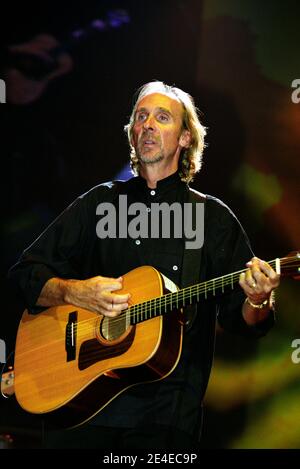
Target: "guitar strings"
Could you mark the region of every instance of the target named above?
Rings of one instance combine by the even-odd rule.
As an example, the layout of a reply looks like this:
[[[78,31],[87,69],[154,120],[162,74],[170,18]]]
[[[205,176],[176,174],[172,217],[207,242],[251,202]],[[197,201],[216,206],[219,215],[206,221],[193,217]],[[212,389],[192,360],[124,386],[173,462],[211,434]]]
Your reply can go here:
[[[241,273],[247,271],[244,269],[234,273],[225,275],[224,277],[220,277],[182,289],[177,292],[165,294],[165,295],[153,298],[144,302],[132,306],[126,310],[123,311],[120,316],[114,317],[107,317],[108,321],[112,322],[111,326],[113,326],[115,331],[119,321],[123,323],[125,314],[131,318],[136,318],[138,314],[146,314],[153,310],[154,305],[159,309],[158,301],[162,302],[164,298],[163,304],[159,305],[163,307],[175,306],[175,301],[172,301],[172,296],[177,298],[176,304],[185,298],[189,299],[185,294],[189,289],[189,297],[193,296],[202,295],[206,290],[209,294],[213,290],[207,290],[206,284],[214,284],[215,289],[219,288],[223,284],[224,288],[230,284],[235,283],[240,274]],[[90,329],[91,322],[93,322],[100,318],[98,314],[96,317],[89,318],[78,323],[77,324],[77,328],[80,323],[80,330],[84,332],[85,325],[87,326],[87,330]],[[281,264],[292,264],[291,258],[283,258]],[[225,283],[226,280],[230,280],[231,282]],[[275,262],[275,260],[269,262],[270,264]],[[110,327],[110,332],[114,331]],[[151,319],[150,317],[146,319]]]
[[[122,311],[120,316],[114,317],[106,317],[110,320],[114,320],[114,323],[119,320],[124,322],[124,319],[121,315],[126,315],[130,318],[135,318],[140,314],[144,314],[153,311],[153,307],[160,308],[164,308],[169,306],[180,307],[185,306],[185,304],[180,306],[176,304],[183,300],[187,299],[187,302],[193,297],[202,295],[204,293],[211,294],[211,292],[222,287],[226,287],[237,282],[241,273],[246,271],[248,269],[243,269],[234,273],[233,273],[191,286],[185,288],[177,291],[153,298],[144,302],[133,305],[127,309]],[[275,260],[269,262],[269,264],[277,262]],[[281,262],[286,264],[290,263],[289,257],[287,263]],[[89,322],[90,318],[85,321]],[[83,324],[85,320],[80,323]]]
[[[224,277],[220,277],[182,289],[177,292],[171,293],[145,301],[145,302],[134,305],[128,309],[123,311],[120,316],[114,318],[108,317],[107,318],[109,322],[109,332],[111,336],[117,329],[120,321],[124,323],[126,314],[130,318],[134,318],[139,314],[146,314],[153,310],[153,306],[151,302],[157,303],[158,301],[164,299],[163,304],[159,305],[155,304],[157,308],[161,307],[166,308],[170,306],[175,308],[175,301],[172,300],[172,296],[177,296],[177,300],[178,302],[184,299],[185,294],[189,289],[189,297],[186,296],[187,302],[191,298],[203,294],[207,289],[206,284],[214,284],[214,288],[219,288],[220,286],[224,286],[224,288],[230,284],[235,283],[241,272],[246,272],[247,268],[234,273],[225,275]],[[105,317],[97,315],[91,318],[78,322],[76,327],[80,329],[80,333],[88,332],[93,326],[93,322],[96,327],[98,322],[102,320]],[[294,258],[283,258],[281,261],[281,265],[292,265],[294,260],[298,259],[296,255]],[[44,328],[40,328],[39,333],[42,334]],[[64,340],[62,338],[58,338],[55,342]],[[270,264],[276,262],[275,260],[268,263]],[[212,289],[207,292],[211,293]],[[227,282],[227,284],[225,280],[231,280]],[[23,350],[24,354],[27,350]],[[143,319],[144,322],[147,319]]]
[[[129,318],[139,319],[138,323],[164,314],[160,311],[165,309],[165,313],[169,310],[169,306],[173,309],[186,306],[184,302],[186,299],[186,303],[191,304],[196,296],[199,302],[199,296],[203,294],[203,292],[209,294],[213,291],[213,295],[215,296],[215,289],[217,289],[221,286],[222,290],[229,285],[234,284],[239,277],[241,272],[246,270],[242,270],[237,272],[202,283],[194,285],[178,291],[178,292],[169,293],[152,299],[140,304],[134,305],[128,309],[123,311],[119,316],[113,318],[111,317],[108,318],[109,323],[107,329],[112,336],[118,331],[119,323],[124,322]],[[287,258],[286,262],[281,262],[284,264],[291,264],[291,258]],[[160,314],[156,315],[155,312],[158,308]],[[270,264],[277,262],[275,260],[269,262]],[[147,317],[152,311],[154,314]],[[183,300],[183,305],[179,304]],[[208,288],[205,286],[210,284]]]
[[[95,363],[100,360],[103,360],[107,358],[112,358],[111,355],[111,348],[106,350],[108,351],[106,353],[105,348],[99,349],[95,348],[94,350],[89,351],[89,353],[86,353],[84,357],[81,358],[81,364],[90,364],[94,357]],[[59,338],[51,342],[52,346],[56,343],[63,342],[61,338]],[[91,322],[91,320],[95,324],[97,323],[99,318],[98,317],[94,317],[91,319],[87,321]],[[50,354],[47,355],[55,355],[55,351],[53,354],[52,350],[49,346],[50,344],[47,345],[50,349]],[[109,318],[113,320],[117,320],[119,318]],[[32,351],[32,347],[29,351],[30,352]],[[32,361],[32,354],[30,358]],[[38,347],[42,349],[44,348],[42,347]],[[31,364],[34,365],[34,363]]]
[[[180,302],[180,300],[184,298],[185,293],[184,292],[191,288],[192,290],[192,294],[199,289],[199,296],[208,289],[200,283],[195,285],[192,287],[186,287],[186,288],[173,293],[169,293],[162,296],[156,297],[139,304],[134,305],[127,309],[122,312],[120,316],[114,317],[107,317],[110,324],[109,329],[110,333],[115,332],[119,324],[117,323],[124,322],[125,316],[129,316],[129,319],[136,318],[137,314],[147,314],[151,311],[153,311],[153,303],[151,306],[151,302],[156,303],[162,299],[160,298],[164,298],[164,306],[167,305],[167,307],[174,303],[172,300],[172,295],[176,295],[177,301]],[[101,320],[101,318],[97,313],[90,313],[96,316],[76,323],[76,327],[83,333],[90,330],[92,325],[97,322]],[[235,272],[234,274],[230,274],[234,282],[239,275],[239,272]],[[40,327],[39,333],[43,334],[43,327]],[[217,280],[219,279],[214,279],[217,288]],[[157,303],[155,307],[158,307]],[[104,319],[103,315],[102,319]]]

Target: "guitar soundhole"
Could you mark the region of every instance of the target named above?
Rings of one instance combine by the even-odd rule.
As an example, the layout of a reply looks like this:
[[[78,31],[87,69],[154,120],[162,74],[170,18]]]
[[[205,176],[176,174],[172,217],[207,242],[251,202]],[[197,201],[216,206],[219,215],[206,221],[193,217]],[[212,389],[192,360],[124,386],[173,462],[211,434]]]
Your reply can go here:
[[[108,341],[112,341],[117,339],[123,335],[126,331],[130,325],[130,318],[127,311],[122,313],[118,317],[112,318],[104,317],[101,323],[100,330],[101,336]]]

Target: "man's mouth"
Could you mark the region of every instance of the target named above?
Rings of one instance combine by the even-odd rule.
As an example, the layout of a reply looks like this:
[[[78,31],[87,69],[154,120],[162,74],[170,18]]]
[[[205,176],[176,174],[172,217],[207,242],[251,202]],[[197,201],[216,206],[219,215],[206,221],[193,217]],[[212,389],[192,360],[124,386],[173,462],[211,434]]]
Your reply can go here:
[[[143,140],[142,143],[143,146],[152,146],[156,144],[156,141],[155,140],[147,139],[145,140]]]

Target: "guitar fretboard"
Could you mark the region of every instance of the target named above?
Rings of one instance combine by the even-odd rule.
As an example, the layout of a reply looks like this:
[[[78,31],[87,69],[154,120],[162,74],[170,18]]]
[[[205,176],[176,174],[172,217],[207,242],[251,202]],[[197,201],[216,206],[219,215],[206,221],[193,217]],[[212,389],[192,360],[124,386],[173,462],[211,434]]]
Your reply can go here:
[[[232,273],[181,289],[176,292],[165,294],[161,296],[139,304],[134,305],[127,310],[130,314],[130,324],[133,325],[164,314],[173,310],[187,306],[200,301],[200,299],[207,299],[221,295],[235,288],[238,283],[241,273],[246,272],[247,268]],[[286,271],[286,275],[290,274],[289,270],[295,270],[295,265],[299,265],[299,252],[297,255],[280,259],[280,258],[267,262],[274,270],[283,272]]]
[[[131,324],[137,324],[146,320],[162,315],[175,309],[179,309],[186,306],[200,301],[200,299],[208,299],[224,293],[229,289],[233,290],[242,271],[238,273],[232,273],[228,275],[190,286],[172,293],[165,294],[160,297],[154,298],[148,301],[135,305],[129,309],[131,318]]]

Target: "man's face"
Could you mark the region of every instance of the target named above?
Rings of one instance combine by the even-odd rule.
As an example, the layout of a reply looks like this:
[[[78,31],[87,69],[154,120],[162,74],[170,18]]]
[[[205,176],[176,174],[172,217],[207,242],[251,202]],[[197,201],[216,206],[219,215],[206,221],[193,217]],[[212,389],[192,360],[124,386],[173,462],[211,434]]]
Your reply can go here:
[[[163,160],[174,160],[178,162],[181,150],[184,146],[188,146],[185,139],[183,139],[182,134],[188,134],[187,130],[182,132],[183,107],[180,102],[166,95],[155,93],[143,97],[138,104],[135,115],[135,122],[133,128],[133,132],[132,143],[135,149],[137,157],[141,163],[148,164],[153,164]]]

